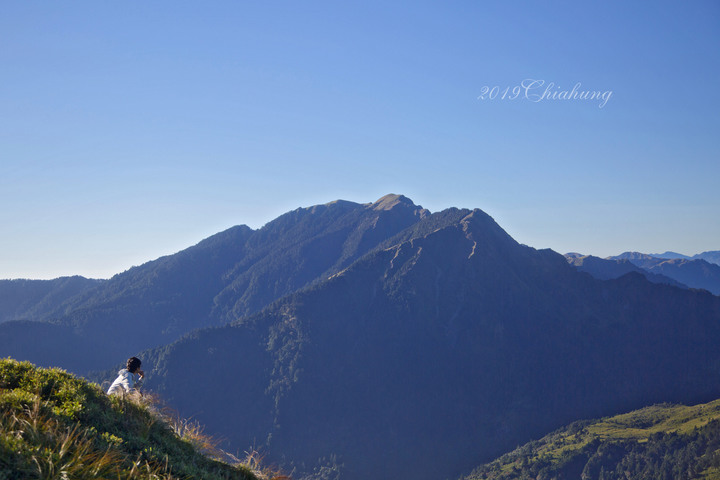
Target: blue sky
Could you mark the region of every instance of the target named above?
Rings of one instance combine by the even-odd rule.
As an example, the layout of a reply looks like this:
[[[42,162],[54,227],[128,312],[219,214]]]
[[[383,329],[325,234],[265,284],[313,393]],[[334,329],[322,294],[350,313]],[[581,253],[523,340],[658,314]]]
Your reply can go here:
[[[366,204],[388,193],[401,193],[434,212],[452,206],[484,209],[518,241],[534,247],[607,256],[627,251],[696,253],[720,249],[720,92],[720,4],[714,1],[648,2],[334,2],[40,1],[1,3],[0,12],[0,278],[48,278],[76,274],[103,279],[157,257],[176,252],[230,226],[244,223],[256,228],[293,208],[344,199]],[[550,93],[573,89],[612,93],[601,109],[599,100],[535,98],[552,82]],[[517,99],[479,99],[484,87],[519,88]],[[545,82],[539,90],[521,90],[527,79]]]

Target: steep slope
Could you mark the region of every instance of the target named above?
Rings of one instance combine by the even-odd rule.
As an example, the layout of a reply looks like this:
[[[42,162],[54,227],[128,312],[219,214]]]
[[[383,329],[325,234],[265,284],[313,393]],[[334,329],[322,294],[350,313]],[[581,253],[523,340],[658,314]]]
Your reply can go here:
[[[107,397],[98,387],[58,369],[39,369],[27,362],[2,359],[0,363],[0,473],[3,479],[27,480],[53,478],[103,478],[149,480],[188,478],[199,478],[211,480],[260,480],[245,466],[233,467],[206,457],[198,448],[200,443],[187,436],[183,439],[175,433],[170,418],[150,409],[142,398]]]
[[[571,254],[566,254],[565,256],[569,263],[574,266],[580,271],[586,272],[598,279],[603,280],[616,279],[628,273],[632,272],[641,274],[651,282],[672,285],[683,288],[689,288],[673,279],[660,274],[652,273],[637,266],[627,259],[621,259],[615,260],[603,259],[589,255]]]
[[[56,311],[71,298],[102,284],[103,280],[88,279],[79,276],[63,277],[51,280],[28,280],[24,279],[6,280],[0,280],[0,323],[11,320],[16,320],[32,318],[43,318]]]
[[[713,264],[701,259],[669,259],[659,258],[635,252],[626,252],[619,256],[609,258],[612,260],[618,260],[625,259],[631,262],[635,265],[651,273],[663,275],[671,278],[681,283],[693,288],[703,288],[717,295],[720,295],[720,265]]]
[[[576,270],[559,254],[518,245],[484,212],[452,209],[425,218],[330,279],[272,304],[260,313],[221,328],[204,330],[146,356],[155,373],[150,383],[184,413],[193,415],[235,446],[264,441],[273,459],[309,469],[319,458],[334,455],[345,466],[343,479],[378,478],[434,479],[457,475],[521,443],[576,419],[594,417],[665,401],[693,401],[720,396],[720,299],[708,293],[653,284],[633,272],[616,280],[600,281]]]
[[[255,231],[246,226],[238,226],[215,235],[184,251],[152,261],[117,275],[97,288],[74,297],[55,310],[33,320],[44,320],[44,324],[35,325],[13,322],[0,326],[0,351],[18,358],[30,360],[43,365],[57,365],[79,373],[106,368],[134,352],[171,342],[196,328],[219,325],[259,310],[276,299],[332,275],[384,241],[426,216],[428,212],[401,195],[389,195],[370,205],[342,201],[296,210],[284,215]]]
[[[519,448],[490,463],[476,469],[464,480],[508,480],[521,478],[574,479],[638,480],[651,478],[656,480],[695,479],[711,479],[720,477],[720,399],[710,403],[690,406],[662,404],[595,421],[579,421]]]

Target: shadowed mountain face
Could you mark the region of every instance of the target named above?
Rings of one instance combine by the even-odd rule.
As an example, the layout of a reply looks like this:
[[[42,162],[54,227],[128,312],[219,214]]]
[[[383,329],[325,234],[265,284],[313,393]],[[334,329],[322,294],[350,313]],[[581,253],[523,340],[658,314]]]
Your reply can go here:
[[[640,275],[631,273],[616,280],[600,281],[575,270],[561,255],[518,245],[484,212],[452,209],[428,216],[326,281],[274,303],[260,313],[221,328],[205,330],[145,356],[156,372],[149,383],[185,415],[192,414],[237,448],[264,443],[274,461],[310,466],[320,458],[335,454],[344,467],[344,479],[377,478],[431,479],[458,476],[482,461],[572,420],[605,415],[661,401],[696,401],[720,394],[720,299],[705,292],[652,284]]]
[[[32,335],[24,333],[24,324],[0,326],[0,349],[4,354],[46,365],[61,366],[79,373],[106,368],[133,353],[151,347],[168,343],[197,328],[223,324],[244,315],[255,312],[285,295],[327,278],[394,235],[422,219],[429,213],[401,195],[389,195],[372,204],[360,204],[342,201],[291,211],[255,231],[245,226],[233,227],[179,253],[161,258],[117,275],[91,291],[85,291],[31,318],[47,322],[32,327]]]

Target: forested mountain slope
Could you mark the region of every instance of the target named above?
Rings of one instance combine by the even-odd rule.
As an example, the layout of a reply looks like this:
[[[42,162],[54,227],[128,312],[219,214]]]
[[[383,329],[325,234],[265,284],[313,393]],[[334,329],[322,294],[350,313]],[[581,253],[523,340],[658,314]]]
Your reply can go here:
[[[563,479],[602,480],[641,480],[720,479],[720,399],[709,403],[691,406],[663,404],[599,420],[577,421],[538,440],[530,442],[490,463],[476,469],[465,480]]]
[[[518,444],[577,419],[601,416],[659,402],[691,402],[720,396],[720,298],[706,292],[650,283],[642,275],[631,273],[615,280],[599,281],[573,268],[560,254],[519,245],[482,211],[450,209],[427,217],[328,280],[277,301],[259,313],[224,327],[203,330],[146,356],[156,373],[149,383],[187,414],[196,415],[211,429],[234,444],[265,443],[273,460],[308,466],[333,454],[344,467],[344,478],[351,480],[371,477],[429,479],[456,476]]]

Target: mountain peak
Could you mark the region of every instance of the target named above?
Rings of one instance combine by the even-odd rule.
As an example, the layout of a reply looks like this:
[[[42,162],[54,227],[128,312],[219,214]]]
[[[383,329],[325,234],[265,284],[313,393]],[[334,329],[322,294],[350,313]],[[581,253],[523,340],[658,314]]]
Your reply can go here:
[[[372,204],[368,206],[374,210],[390,210],[398,205],[402,205],[413,208],[418,208],[422,209],[422,206],[417,206],[408,198],[403,195],[389,194],[382,197]]]
[[[667,252],[657,254],[653,253],[649,254],[650,256],[658,258],[673,259],[692,259],[689,256],[675,252],[669,251],[665,251]]]
[[[614,260],[624,260],[622,259],[631,260],[650,260],[655,258],[653,256],[639,252],[632,252],[628,251],[616,256],[608,257],[605,259]]]

